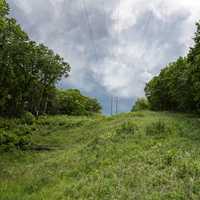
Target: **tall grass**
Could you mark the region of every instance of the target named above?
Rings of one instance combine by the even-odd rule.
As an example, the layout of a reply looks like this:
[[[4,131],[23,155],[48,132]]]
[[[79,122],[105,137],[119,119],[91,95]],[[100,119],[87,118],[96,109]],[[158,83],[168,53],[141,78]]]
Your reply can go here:
[[[24,135],[28,134],[31,144],[47,147],[51,150],[40,149],[40,151],[33,148],[22,150],[15,148],[11,151],[1,151],[0,168],[0,200],[27,200],[84,199],[91,199],[98,200],[107,199],[112,200],[116,199],[139,200],[147,199],[158,200],[169,200],[173,199],[177,200],[200,199],[200,130],[198,118],[179,114],[144,112],[124,114],[112,118],[95,116],[91,117],[48,116],[39,118],[31,125],[25,125],[17,120],[0,120],[0,130],[9,134]]]

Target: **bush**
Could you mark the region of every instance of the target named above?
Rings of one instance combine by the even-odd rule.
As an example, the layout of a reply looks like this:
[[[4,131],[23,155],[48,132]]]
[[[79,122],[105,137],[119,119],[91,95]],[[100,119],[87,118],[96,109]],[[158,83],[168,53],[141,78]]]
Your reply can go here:
[[[136,111],[145,110],[149,110],[150,108],[148,100],[145,98],[138,98],[137,101],[136,101],[134,106],[133,107],[131,111],[133,112]]]
[[[0,118],[0,129],[10,130],[11,129],[16,127],[17,125],[17,124],[21,123],[20,120],[16,119],[12,119],[12,120],[5,118]]]
[[[14,129],[12,131],[13,133],[19,136],[23,136],[31,134],[35,129],[35,127],[24,124],[25,125],[19,125]]]
[[[33,114],[29,112],[25,112],[22,116],[21,119],[21,123],[24,124],[31,125],[35,122],[35,118]]]
[[[6,131],[0,131],[0,145],[4,145],[3,144],[5,145],[11,142],[14,142],[14,138],[12,136],[8,135]]]
[[[30,144],[30,140],[29,136],[25,135],[23,136],[19,136],[15,134],[4,131],[1,130],[0,133],[0,150],[5,151],[9,151],[16,148],[19,149],[23,150]]]

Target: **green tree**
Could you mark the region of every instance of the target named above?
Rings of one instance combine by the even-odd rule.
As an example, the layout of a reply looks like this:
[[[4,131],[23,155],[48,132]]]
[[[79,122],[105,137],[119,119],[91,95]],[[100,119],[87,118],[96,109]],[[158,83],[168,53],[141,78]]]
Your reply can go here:
[[[0,17],[4,17],[4,16],[8,15],[9,11],[9,7],[6,1],[4,0],[0,0]]]
[[[95,99],[82,95],[79,90],[75,89],[63,90],[58,90],[57,88],[55,99],[52,99],[51,103],[48,105],[51,105],[49,109],[53,114],[58,114],[77,115],[88,115],[94,113],[100,113],[101,111],[101,106],[96,99]]]
[[[25,112],[29,111],[35,114],[37,113],[41,114],[47,112],[49,96],[52,96],[52,92],[55,88],[56,83],[63,77],[67,77],[69,74],[70,68],[69,64],[65,62],[63,58],[56,54],[45,46],[29,40],[28,36],[17,23],[16,20],[8,16],[9,12],[8,4],[4,0],[0,0],[0,71],[0,115],[20,115]]]
[[[196,23],[197,29],[196,33],[195,31],[194,43],[194,47],[190,48],[190,50],[188,56],[188,61],[190,65],[189,72],[189,78],[191,87],[191,91],[190,96],[194,102],[195,104],[195,109],[200,112],[200,64],[199,66],[200,60],[200,22]]]
[[[149,107],[149,103],[147,99],[145,98],[138,98],[135,103],[134,106],[133,106],[131,111],[133,112],[136,111],[143,110],[147,110],[151,107]]]
[[[193,109],[192,105],[194,105],[190,97],[190,93],[189,74],[189,64],[187,63],[187,59],[185,58],[180,57],[176,62],[171,63],[165,68],[161,70],[160,74],[156,77],[155,77],[146,85],[145,90],[146,95],[150,103],[151,108],[154,110],[160,110],[183,111],[192,111]]]

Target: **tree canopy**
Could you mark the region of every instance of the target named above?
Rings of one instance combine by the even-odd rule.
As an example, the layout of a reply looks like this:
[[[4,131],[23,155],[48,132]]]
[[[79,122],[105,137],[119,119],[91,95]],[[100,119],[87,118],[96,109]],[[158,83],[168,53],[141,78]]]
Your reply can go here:
[[[77,115],[88,115],[94,113],[100,113],[102,108],[101,107],[101,106],[96,99],[92,98],[82,95],[80,91],[76,89],[63,90],[59,90],[57,89],[53,100],[52,103],[48,104],[50,105],[48,111],[49,109],[50,114],[58,114]]]
[[[134,112],[134,111],[147,110],[149,109],[149,103],[147,99],[145,98],[138,98],[135,103],[134,106],[133,106],[131,111]]]
[[[61,103],[62,111],[69,115],[71,107],[69,99],[74,95],[68,95],[70,91],[56,91],[56,83],[61,80],[62,77],[69,77],[70,65],[61,57],[43,44],[39,44],[31,40],[16,21],[16,20],[9,16],[9,6],[5,0],[0,0],[0,115],[5,116],[17,116],[22,114],[25,112],[30,112],[35,115],[49,113],[50,104],[53,105],[52,100],[60,99],[55,103]],[[90,100],[89,106],[92,106],[90,102],[93,102],[93,107],[97,106],[97,112],[99,108],[95,101]],[[85,99],[85,104],[89,100],[79,94],[80,97]],[[92,108],[93,111],[96,108]],[[77,106],[79,106],[77,102]]]
[[[146,84],[145,90],[146,96],[150,103],[151,108],[154,110],[167,110],[171,111],[192,112],[200,112],[200,52],[200,23],[197,23],[197,30],[195,34],[194,41],[194,46],[190,48],[189,52],[187,56],[183,58],[183,57],[178,58],[175,62],[169,64],[166,68],[162,69],[159,75],[154,77],[151,81]]]

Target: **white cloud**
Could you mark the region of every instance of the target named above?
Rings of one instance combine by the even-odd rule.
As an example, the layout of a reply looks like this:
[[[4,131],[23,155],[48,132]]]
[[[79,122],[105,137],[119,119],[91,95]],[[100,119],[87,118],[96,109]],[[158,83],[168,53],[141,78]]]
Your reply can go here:
[[[89,21],[92,31],[92,36],[89,29],[87,19],[85,15],[83,0],[8,0],[13,9],[19,9],[19,11],[12,10],[12,12],[33,39],[44,43],[66,58],[72,64],[72,71],[70,79],[64,81],[81,89],[95,94],[98,90],[98,86],[104,88],[108,93],[127,98],[144,95],[143,89],[147,81],[169,62],[186,53],[187,49],[192,43],[192,39],[195,29],[195,23],[200,17],[200,1],[194,0],[111,0],[107,1],[99,0],[85,0],[86,6],[86,15],[88,14]],[[97,55],[97,61],[95,58],[95,50]],[[96,50],[94,48],[95,44]]]
[[[169,62],[174,60],[178,55],[176,54],[172,55],[167,51],[172,51],[172,53],[176,53],[176,45],[180,48],[184,49],[177,49],[177,53],[182,52],[182,54],[186,53],[187,49],[192,43],[192,37],[194,33],[195,23],[200,17],[200,2],[195,0],[194,1],[188,0],[181,1],[167,0],[142,0],[122,0],[118,5],[112,16],[114,20],[113,29],[113,36],[117,37],[118,31],[120,32],[120,48],[121,53],[118,53],[118,58],[115,63],[113,60],[108,63],[109,69],[96,70],[96,73],[99,73],[101,78],[101,82],[105,84],[106,88],[112,93],[117,93],[122,96],[128,97],[129,96],[139,96],[143,94],[144,83],[152,77],[156,68],[160,68]],[[144,28],[147,33],[143,33],[146,38],[140,38],[140,40],[134,40],[134,36],[138,37],[134,33],[134,28],[138,28],[138,23],[142,15],[147,15],[147,19],[151,18],[146,28]],[[158,38],[154,38],[155,36],[151,35],[154,39],[153,43],[148,37],[148,32],[154,34],[156,29]],[[133,39],[126,38],[126,33],[128,32],[133,33]],[[171,34],[164,36],[165,41],[162,43],[162,34],[168,32]],[[142,25],[141,23],[139,27],[142,29],[146,22],[144,20]],[[116,52],[117,47],[113,46],[111,50],[112,51]],[[152,20],[159,22],[156,26]],[[175,41],[178,44],[171,43]],[[173,41],[170,37],[174,37]],[[137,34],[142,34],[142,31]],[[147,42],[143,41],[147,39]]]

